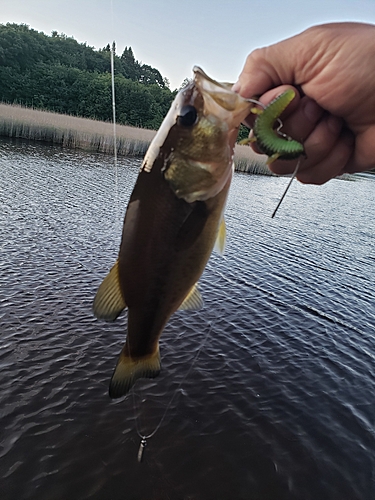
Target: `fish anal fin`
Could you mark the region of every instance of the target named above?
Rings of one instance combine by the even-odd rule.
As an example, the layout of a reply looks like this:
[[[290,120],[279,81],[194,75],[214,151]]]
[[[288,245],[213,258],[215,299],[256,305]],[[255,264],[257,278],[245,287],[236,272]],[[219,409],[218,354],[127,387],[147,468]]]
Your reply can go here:
[[[97,318],[109,321],[114,321],[126,306],[126,304],[122,295],[120,287],[118,269],[118,264],[117,260],[115,264],[112,268],[99,287],[93,303],[93,308],[94,314]]]
[[[214,250],[216,251],[221,255],[223,255],[225,250],[226,238],[226,227],[224,217],[222,217],[219,228],[217,236],[215,243]]]
[[[203,300],[201,295],[197,287],[196,283],[190,290],[189,292],[182,303],[179,308],[179,310],[198,310],[202,308],[203,304]]]
[[[159,348],[158,346],[156,352],[141,358],[134,359],[127,355],[122,351],[121,353],[110,383],[109,390],[109,396],[112,398],[118,398],[127,394],[138,378],[154,378],[158,376],[161,368]]]

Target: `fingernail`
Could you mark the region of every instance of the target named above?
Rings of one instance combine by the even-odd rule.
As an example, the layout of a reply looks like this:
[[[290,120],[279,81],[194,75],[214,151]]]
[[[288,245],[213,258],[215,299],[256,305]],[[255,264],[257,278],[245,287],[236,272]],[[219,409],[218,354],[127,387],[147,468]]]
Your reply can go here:
[[[304,108],[304,113],[307,119],[313,123],[316,123],[320,118],[323,112],[322,108],[314,101],[312,100],[308,100],[305,105]]]
[[[233,85],[231,90],[234,92],[239,93],[241,86],[239,81],[238,81]]]

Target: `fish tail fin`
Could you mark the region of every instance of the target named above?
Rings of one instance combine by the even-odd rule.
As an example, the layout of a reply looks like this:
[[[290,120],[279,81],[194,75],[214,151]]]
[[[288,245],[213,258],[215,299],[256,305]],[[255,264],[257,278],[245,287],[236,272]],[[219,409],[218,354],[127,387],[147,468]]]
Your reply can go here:
[[[155,353],[137,359],[133,359],[122,351],[121,353],[110,383],[109,390],[109,396],[112,398],[118,398],[126,394],[134,384],[137,379],[142,378],[154,378],[158,376],[161,368],[159,346],[158,346]]]

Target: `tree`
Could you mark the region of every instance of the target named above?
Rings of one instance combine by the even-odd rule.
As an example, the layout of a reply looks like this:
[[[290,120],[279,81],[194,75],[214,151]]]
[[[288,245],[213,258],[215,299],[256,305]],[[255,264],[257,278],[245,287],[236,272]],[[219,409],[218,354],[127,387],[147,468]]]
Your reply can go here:
[[[158,70],[148,65],[143,64],[140,69],[140,74],[139,81],[147,85],[154,84],[158,85],[163,88],[165,87],[165,84],[162,76]]]
[[[0,26],[0,100],[67,113],[104,120],[112,120],[110,62],[111,44],[97,51],[86,44],[80,44],[75,39],[53,30],[50,36],[32,29],[26,25],[8,24]],[[140,63],[135,59],[132,47],[125,47],[123,54],[114,58],[117,111],[117,115],[120,122],[143,127],[158,128],[169,108],[175,94],[168,89],[167,81],[155,67]]]
[[[128,78],[134,81],[139,81],[140,75],[140,64],[136,61],[131,47],[125,47],[120,59],[122,64],[123,71],[123,75]]]

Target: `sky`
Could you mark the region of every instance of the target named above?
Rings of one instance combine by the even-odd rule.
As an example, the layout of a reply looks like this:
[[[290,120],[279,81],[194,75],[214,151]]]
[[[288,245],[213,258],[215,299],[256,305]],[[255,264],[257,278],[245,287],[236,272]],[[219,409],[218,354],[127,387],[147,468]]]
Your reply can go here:
[[[327,22],[356,21],[375,23],[375,0],[169,0],[0,0],[0,23],[23,23],[48,35],[54,30],[98,49],[115,41],[118,55],[122,53],[126,46],[131,46],[137,60],[156,68],[169,80],[171,89],[179,88],[184,79],[192,77],[192,66],[199,65],[215,80],[235,82],[242,68],[248,53],[255,48],[271,44],[300,32],[310,26]]]

